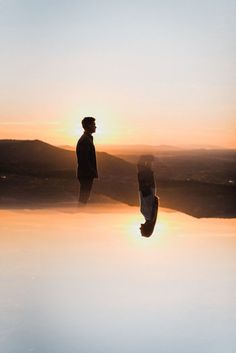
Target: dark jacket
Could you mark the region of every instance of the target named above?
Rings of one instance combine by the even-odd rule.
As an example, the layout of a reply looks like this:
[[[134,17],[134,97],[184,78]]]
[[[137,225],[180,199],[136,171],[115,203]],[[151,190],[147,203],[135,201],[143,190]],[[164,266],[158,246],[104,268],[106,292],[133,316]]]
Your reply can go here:
[[[78,141],[76,149],[77,159],[78,162],[77,177],[83,179],[90,179],[97,178],[98,176],[96,160],[96,156],[95,147],[93,143],[93,138],[91,134],[85,132],[80,138]]]

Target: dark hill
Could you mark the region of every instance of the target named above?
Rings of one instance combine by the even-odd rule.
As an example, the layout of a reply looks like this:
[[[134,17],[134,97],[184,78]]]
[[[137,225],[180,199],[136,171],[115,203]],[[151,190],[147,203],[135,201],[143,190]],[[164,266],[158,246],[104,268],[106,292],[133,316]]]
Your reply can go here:
[[[0,145],[0,164],[1,172],[6,171],[12,171],[17,172],[21,174],[41,174],[46,173],[50,171],[61,170],[65,170],[72,169],[75,164],[75,158],[73,153],[69,151],[58,148],[51,145],[38,140],[1,140]]]
[[[236,183],[236,150],[225,149],[223,150],[212,150],[200,149],[202,150],[168,151],[159,151],[155,153],[155,157],[154,168],[156,176],[160,179],[189,180],[217,184],[221,184]],[[137,155],[119,155],[119,157],[133,163],[137,162],[139,156]]]
[[[0,140],[0,175],[2,175],[0,187],[1,195],[4,199],[12,195],[16,198],[20,198],[31,199],[35,197],[46,200],[71,197],[75,196],[78,183],[76,179],[76,156],[75,152],[56,147],[38,140],[29,140],[25,141],[13,140]],[[95,184],[94,191],[122,202],[132,205],[137,204],[138,200],[137,195],[136,169],[135,165],[119,158],[108,154],[104,152],[97,152],[97,158],[99,174],[99,179]]]
[[[9,140],[0,140],[0,203],[2,207],[12,205],[16,203],[29,205],[42,203],[62,201],[77,201],[78,182],[76,178],[76,159],[75,152],[56,147],[38,140],[29,141]],[[177,151],[175,156],[174,151],[164,156],[157,156],[156,163],[156,174],[158,178],[158,194],[161,199],[161,206],[175,209],[197,217],[236,217],[236,188],[233,181],[228,183],[228,175],[235,177],[231,167],[234,159],[234,154],[230,155],[221,154],[219,158],[208,158],[204,152],[202,156],[196,152],[184,154]],[[96,200],[96,194],[104,195],[130,205],[138,205],[138,187],[135,162],[136,158],[130,162],[103,152],[97,152],[99,179],[95,182],[93,190]],[[214,172],[220,174],[222,170],[227,183],[221,182],[217,184],[208,177]],[[230,174],[224,174],[229,165]]]
[[[56,176],[56,173],[66,176],[75,176],[76,168],[76,156],[75,152],[56,147],[38,140],[0,140],[0,172],[2,173],[11,172],[23,175],[46,176],[44,177]],[[98,165],[100,170],[99,174],[105,176],[103,177],[122,175],[125,177],[134,177],[135,173],[135,167],[133,164],[123,160],[121,158],[110,155],[104,152],[97,152]]]

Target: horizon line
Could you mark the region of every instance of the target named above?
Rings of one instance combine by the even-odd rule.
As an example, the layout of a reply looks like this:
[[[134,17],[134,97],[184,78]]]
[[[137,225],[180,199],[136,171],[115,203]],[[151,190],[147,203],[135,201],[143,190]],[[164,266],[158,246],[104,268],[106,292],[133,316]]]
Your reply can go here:
[[[203,144],[185,144],[187,145],[181,144],[172,145],[164,144],[155,145],[143,144],[114,144],[96,143],[97,148],[98,147],[103,147],[105,146],[111,148],[143,148],[153,148],[182,149],[222,149],[235,150],[236,146],[230,147],[219,146],[215,145]],[[50,142],[40,139],[35,138],[31,139],[4,138],[0,138],[0,141],[39,141],[59,148],[63,148],[67,147],[69,148],[73,148],[74,144],[54,144]]]

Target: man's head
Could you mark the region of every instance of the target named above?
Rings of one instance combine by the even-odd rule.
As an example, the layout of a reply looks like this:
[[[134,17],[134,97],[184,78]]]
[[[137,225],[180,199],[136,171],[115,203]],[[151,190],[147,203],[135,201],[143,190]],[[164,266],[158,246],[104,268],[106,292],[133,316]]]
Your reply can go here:
[[[91,117],[85,117],[84,119],[83,117],[82,124],[83,128],[85,132],[87,132],[91,134],[95,132],[96,130],[95,118]]]

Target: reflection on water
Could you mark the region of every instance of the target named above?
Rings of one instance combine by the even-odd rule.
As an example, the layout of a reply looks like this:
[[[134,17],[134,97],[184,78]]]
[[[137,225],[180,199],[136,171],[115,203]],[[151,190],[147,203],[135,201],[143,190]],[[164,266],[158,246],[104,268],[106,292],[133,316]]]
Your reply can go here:
[[[139,225],[143,220],[137,208],[112,206],[103,209],[92,206],[81,210],[71,208],[52,210],[19,210],[15,211],[1,210],[0,257],[1,261],[0,330],[0,351],[4,353],[24,353],[28,352],[47,353],[120,353],[143,352],[178,353],[230,353],[236,351],[236,301],[235,294],[236,284],[235,277],[236,263],[235,254],[236,236],[235,232],[236,220],[203,219],[198,220],[186,215],[161,209],[156,230],[151,238],[140,238]]]

